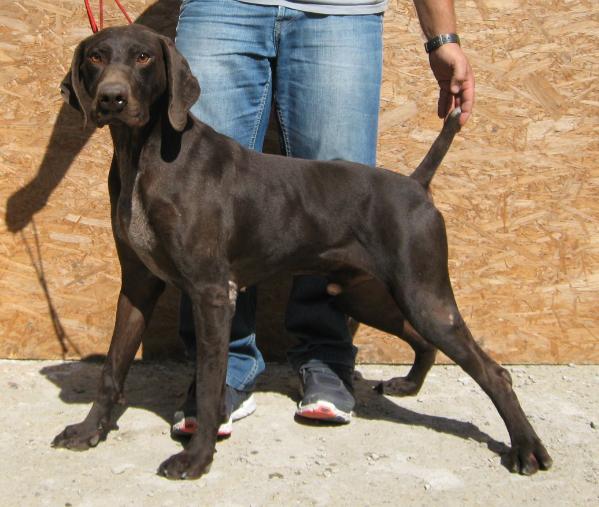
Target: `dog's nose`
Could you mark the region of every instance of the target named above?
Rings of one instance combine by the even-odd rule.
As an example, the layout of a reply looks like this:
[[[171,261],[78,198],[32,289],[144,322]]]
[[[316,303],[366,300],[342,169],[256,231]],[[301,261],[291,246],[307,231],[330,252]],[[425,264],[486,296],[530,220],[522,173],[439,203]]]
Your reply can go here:
[[[102,86],[98,92],[99,100],[99,105],[102,111],[117,113],[122,111],[126,107],[128,100],[128,92],[125,85],[118,83],[107,83]]]

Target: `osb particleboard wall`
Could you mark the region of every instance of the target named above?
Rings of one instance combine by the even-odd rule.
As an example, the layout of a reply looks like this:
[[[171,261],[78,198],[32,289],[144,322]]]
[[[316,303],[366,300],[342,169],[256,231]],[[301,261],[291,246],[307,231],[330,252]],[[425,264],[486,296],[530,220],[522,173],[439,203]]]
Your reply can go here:
[[[504,362],[599,362],[599,169],[598,165],[599,55],[596,44],[599,27],[599,5],[596,1],[496,0],[456,0],[460,32],[477,77],[477,102],[474,116],[456,140],[434,183],[435,201],[446,217],[450,244],[450,269],[458,302],[477,340],[496,358]],[[109,224],[106,178],[111,152],[107,131],[83,132],[78,115],[62,105],[57,86],[68,68],[75,44],[90,33],[81,0],[19,0],[0,3],[0,207],[5,219],[0,238],[0,357],[79,357],[107,351],[120,279]],[[436,113],[436,87],[422,49],[420,32],[410,1],[392,1],[385,19],[385,68],[380,129],[379,163],[408,173],[422,157],[440,127]],[[286,282],[270,283],[262,293],[261,344],[279,358],[287,344],[281,326],[281,306]],[[401,362],[411,359],[411,353],[400,341],[363,327],[357,336],[362,361]],[[178,348],[175,336],[177,292],[169,291],[145,343],[149,356]],[[126,0],[128,11],[156,28],[172,33],[176,17],[176,0],[146,1]],[[108,24],[120,24],[122,19],[112,2],[108,2]]]

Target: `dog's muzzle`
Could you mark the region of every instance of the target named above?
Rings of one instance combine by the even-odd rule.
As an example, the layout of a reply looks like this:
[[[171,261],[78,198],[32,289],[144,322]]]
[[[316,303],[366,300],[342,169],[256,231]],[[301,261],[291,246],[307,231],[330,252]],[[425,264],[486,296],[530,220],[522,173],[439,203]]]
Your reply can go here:
[[[127,77],[124,73],[117,71],[112,71],[99,83],[95,92],[95,96],[92,109],[92,117],[96,124],[100,127],[110,123],[119,122],[124,123],[132,127],[137,127],[143,125],[147,120],[147,111],[143,111],[140,107],[139,102],[136,98]]]

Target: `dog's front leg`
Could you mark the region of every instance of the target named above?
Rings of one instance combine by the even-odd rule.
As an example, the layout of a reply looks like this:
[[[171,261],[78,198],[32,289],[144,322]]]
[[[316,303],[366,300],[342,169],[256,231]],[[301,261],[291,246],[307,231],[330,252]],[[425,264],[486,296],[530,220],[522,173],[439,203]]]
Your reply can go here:
[[[219,283],[203,284],[200,290],[188,291],[193,307],[197,346],[196,369],[196,381],[198,430],[193,436],[189,444],[185,450],[171,457],[161,464],[158,473],[170,479],[193,479],[198,478],[209,470],[214,455],[218,428],[224,419],[224,393],[227,362],[227,355],[232,317],[234,312],[236,296],[236,289],[233,283],[223,280]]]
[[[142,334],[156,302],[164,287],[164,283],[153,275],[141,264],[132,269],[124,263],[122,285],[118,300],[115,326],[109,350],[102,372],[98,394],[87,417],[80,423],[68,426],[54,438],[52,446],[78,450],[84,450],[94,446],[104,439],[114,423],[112,419],[115,404],[124,404],[123,387],[126,375],[140,345]]]

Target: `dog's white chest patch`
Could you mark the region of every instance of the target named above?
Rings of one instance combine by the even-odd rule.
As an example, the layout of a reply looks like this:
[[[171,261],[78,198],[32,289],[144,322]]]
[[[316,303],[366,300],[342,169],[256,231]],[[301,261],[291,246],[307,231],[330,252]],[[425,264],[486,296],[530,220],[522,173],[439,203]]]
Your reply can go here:
[[[131,200],[131,214],[127,229],[128,238],[131,246],[146,266],[151,271],[157,276],[164,280],[168,279],[167,274],[158,267],[152,254],[157,245],[157,241],[156,236],[148,220],[146,211],[144,210],[137,186],[135,186],[132,193]]]
[[[142,250],[150,252],[156,243],[155,235],[151,229],[137,189],[136,187],[132,193],[131,202],[131,215],[128,228],[129,239],[136,250]]]

